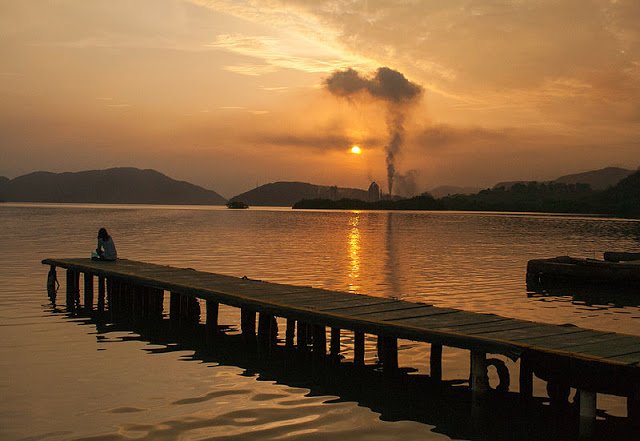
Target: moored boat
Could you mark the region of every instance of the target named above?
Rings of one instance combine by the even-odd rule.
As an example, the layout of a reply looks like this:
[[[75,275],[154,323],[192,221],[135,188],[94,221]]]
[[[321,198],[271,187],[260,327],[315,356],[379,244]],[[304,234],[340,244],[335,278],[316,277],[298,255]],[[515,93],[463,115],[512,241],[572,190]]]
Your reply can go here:
[[[547,285],[559,282],[582,284],[594,284],[633,287],[640,287],[640,259],[634,259],[636,253],[605,253],[608,259],[604,260],[587,258],[576,258],[568,256],[562,256],[545,259],[533,259],[528,262],[526,279],[528,290],[539,291]]]

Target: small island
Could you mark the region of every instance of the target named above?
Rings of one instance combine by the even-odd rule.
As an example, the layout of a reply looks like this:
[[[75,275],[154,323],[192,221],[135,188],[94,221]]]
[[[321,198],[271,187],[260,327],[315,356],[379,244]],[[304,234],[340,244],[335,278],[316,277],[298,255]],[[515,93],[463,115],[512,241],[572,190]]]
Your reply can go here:
[[[245,209],[249,208],[248,204],[242,201],[234,200],[226,204],[227,208],[232,209]]]

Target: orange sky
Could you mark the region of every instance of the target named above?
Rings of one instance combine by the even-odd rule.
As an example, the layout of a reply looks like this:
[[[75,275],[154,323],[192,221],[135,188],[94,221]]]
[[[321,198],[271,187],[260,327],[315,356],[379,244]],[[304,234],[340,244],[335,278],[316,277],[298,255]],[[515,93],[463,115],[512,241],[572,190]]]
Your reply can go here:
[[[335,70],[350,67],[366,73],[387,65],[424,87],[424,95],[407,116],[405,142],[396,163],[398,173],[416,175],[422,191],[442,184],[488,186],[502,180],[541,179],[612,165],[635,168],[640,164],[640,3],[636,0],[445,0],[440,1],[198,0],[65,0],[49,1],[18,0],[0,2],[0,175],[12,177],[35,170],[71,171],[122,166],[154,168],[173,177],[197,183],[229,197],[260,184],[282,179],[366,188],[372,178],[386,186],[385,145],[387,135],[384,106],[374,101],[337,99],[325,91],[323,81]],[[362,156],[348,153],[353,143],[363,147]]]

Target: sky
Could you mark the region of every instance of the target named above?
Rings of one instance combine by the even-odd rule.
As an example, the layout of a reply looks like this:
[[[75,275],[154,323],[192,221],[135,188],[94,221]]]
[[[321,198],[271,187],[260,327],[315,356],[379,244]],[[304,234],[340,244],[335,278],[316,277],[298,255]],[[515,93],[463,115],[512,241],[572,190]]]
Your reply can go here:
[[[399,109],[369,93],[343,97],[329,91],[328,80],[338,71],[350,69],[371,80],[381,66],[399,73],[422,91],[402,112],[402,142],[393,158],[397,181],[411,178],[419,192],[440,185],[487,187],[504,180],[549,180],[565,174],[612,166],[636,169],[640,164],[640,2],[636,0],[145,0],[0,0],[0,175],[11,178],[37,170],[60,172],[127,166],[156,169],[176,179],[187,180],[229,197],[271,181],[291,181],[364,188],[374,179],[386,189],[391,126]],[[360,156],[349,152],[354,144],[362,148]]]

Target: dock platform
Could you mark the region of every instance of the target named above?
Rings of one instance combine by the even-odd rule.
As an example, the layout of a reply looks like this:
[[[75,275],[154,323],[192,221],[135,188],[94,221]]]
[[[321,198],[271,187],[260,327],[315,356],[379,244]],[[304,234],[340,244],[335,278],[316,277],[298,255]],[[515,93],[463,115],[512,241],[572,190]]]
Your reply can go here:
[[[509,388],[508,371],[499,359],[488,359],[487,354],[500,354],[519,362],[519,393],[525,400],[533,395],[533,375],[546,381],[551,400],[566,400],[570,388],[576,388],[581,418],[595,419],[598,393],[627,397],[628,417],[636,424],[640,419],[640,336],[585,329],[571,325],[555,325],[398,300],[309,287],[273,283],[123,259],[114,262],[98,261],[82,258],[49,258],[41,262],[50,266],[49,285],[58,267],[66,270],[66,298],[68,310],[82,308],[106,314],[127,313],[148,320],[162,320],[164,316],[164,294],[170,293],[168,318],[187,323],[200,323],[200,298],[206,306],[205,328],[208,336],[214,336],[218,329],[218,306],[222,304],[240,308],[239,319],[243,336],[249,346],[267,348],[279,344],[312,352],[314,362],[322,365],[328,354],[338,356],[340,349],[341,330],[354,332],[354,365],[364,366],[365,359],[365,333],[378,337],[378,355],[384,371],[390,374],[398,371],[398,339],[431,343],[430,376],[433,381],[442,381],[442,346],[470,350],[470,387],[474,395],[480,395],[490,390],[487,369],[492,363],[498,370],[502,391]],[[286,319],[285,338],[278,339],[275,317]],[[80,299],[80,274],[84,280],[84,297]],[[97,302],[94,302],[94,279],[98,285]],[[50,286],[49,295],[56,295]]]

